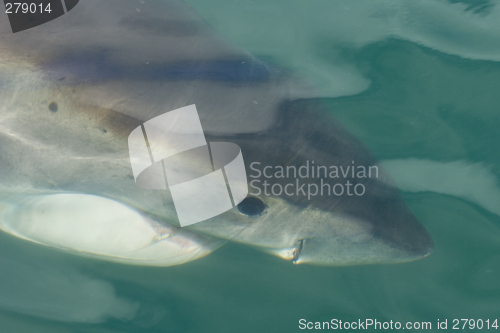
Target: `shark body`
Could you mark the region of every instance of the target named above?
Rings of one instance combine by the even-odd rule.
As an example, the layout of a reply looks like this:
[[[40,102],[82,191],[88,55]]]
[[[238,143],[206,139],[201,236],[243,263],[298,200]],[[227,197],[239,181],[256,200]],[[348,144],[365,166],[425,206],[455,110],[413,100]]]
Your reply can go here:
[[[248,174],[254,161],[263,166],[302,166],[308,161],[326,165],[376,167],[377,162],[370,152],[329,114],[311,85],[289,71],[262,61],[230,43],[212,29],[185,3],[178,1],[149,1],[139,6],[131,2],[89,0],[78,4],[71,12],[41,26],[13,34],[6,19],[0,20],[0,228],[21,238],[99,258],[132,264],[166,266],[183,263],[206,255],[227,241],[234,241],[254,246],[293,262],[335,266],[342,265],[407,262],[421,258],[432,252],[433,242],[426,230],[409,211],[396,188],[376,179],[346,175],[344,180],[363,185],[364,195],[317,195],[312,198],[302,195],[252,194],[251,204],[264,207],[256,215],[244,210],[233,209],[213,218],[186,228],[178,228],[174,205],[168,191],[142,189],[134,183],[126,139],[131,131],[153,117],[187,105],[196,104],[207,141],[233,142],[240,145]],[[276,178],[274,182],[284,187],[294,179]],[[312,177],[306,182],[321,187],[321,178]]]

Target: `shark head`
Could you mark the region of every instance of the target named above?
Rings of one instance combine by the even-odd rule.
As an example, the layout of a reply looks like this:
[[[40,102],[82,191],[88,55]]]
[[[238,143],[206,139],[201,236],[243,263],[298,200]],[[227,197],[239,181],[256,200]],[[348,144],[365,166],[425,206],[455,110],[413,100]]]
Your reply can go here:
[[[377,167],[377,161],[361,143],[338,123],[324,106],[312,86],[289,71],[259,60],[247,52],[232,45],[208,26],[190,7],[179,1],[147,1],[139,12],[133,3],[89,1],[77,5],[70,13],[36,28],[12,34],[4,21],[0,22],[1,87],[0,162],[2,173],[0,177],[0,225],[3,230],[19,237],[43,244],[90,254],[94,257],[134,264],[167,265],[178,264],[204,256],[228,240],[253,246],[298,264],[341,265],[406,262],[424,257],[432,251],[432,238],[406,207],[397,189],[378,179],[386,176],[380,167],[376,177],[358,176],[359,170]],[[169,190],[148,190],[136,186],[130,162],[127,138],[132,131],[146,121],[163,113],[195,103],[207,140],[232,142],[240,146],[248,176],[250,196],[225,213],[185,228],[179,228],[174,204]],[[276,176],[280,168],[298,171],[304,164],[318,172],[317,166],[327,167],[328,177]],[[117,228],[122,228],[123,242],[113,236]],[[330,176],[333,166],[338,167],[338,177]],[[196,158],[185,163],[197,168]],[[126,221],[120,225],[115,216],[123,216]],[[344,186],[344,194],[338,195],[340,188],[336,184]],[[271,183],[266,192],[264,181]],[[330,187],[327,195],[325,183]]]
[[[385,263],[398,263],[416,260],[429,255],[433,249],[433,241],[429,234],[407,207],[399,192],[383,169],[365,147],[334,119],[329,111],[324,108],[319,99],[304,99],[285,103],[280,107],[284,110],[281,121],[269,133],[256,135],[251,137],[238,135],[226,139],[240,144],[245,161],[250,191],[249,197],[240,203],[236,209],[195,225],[191,229],[235,241],[250,244],[297,264],[306,263],[333,266]]]

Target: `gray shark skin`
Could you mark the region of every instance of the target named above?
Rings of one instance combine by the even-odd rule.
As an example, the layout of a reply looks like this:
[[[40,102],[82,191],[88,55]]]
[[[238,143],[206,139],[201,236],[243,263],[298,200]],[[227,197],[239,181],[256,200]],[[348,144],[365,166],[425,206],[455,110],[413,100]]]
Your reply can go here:
[[[405,205],[397,189],[374,178],[345,177],[354,184],[364,184],[365,195],[318,196],[253,194],[265,204],[265,211],[255,216],[244,215],[234,208],[217,217],[180,229],[169,190],[144,190],[135,184],[128,154],[127,138],[131,131],[153,117],[187,105],[195,104],[208,142],[232,142],[240,145],[248,175],[252,175],[250,164],[257,161],[262,166],[303,166],[307,161],[326,166],[376,166],[377,162],[367,149],[329,114],[310,85],[290,72],[259,60],[247,52],[232,45],[214,31],[187,4],[177,1],[148,1],[144,3],[88,0],[80,3],[71,12],[41,26],[14,34],[10,30],[6,16],[0,20],[0,228],[21,238],[99,258],[132,264],[166,266],[183,263],[206,255],[228,240],[250,245],[298,264],[307,263],[330,266],[406,262],[428,256],[434,247],[431,237]],[[291,179],[276,178],[272,181],[285,186]],[[321,178],[300,179],[321,186]]]

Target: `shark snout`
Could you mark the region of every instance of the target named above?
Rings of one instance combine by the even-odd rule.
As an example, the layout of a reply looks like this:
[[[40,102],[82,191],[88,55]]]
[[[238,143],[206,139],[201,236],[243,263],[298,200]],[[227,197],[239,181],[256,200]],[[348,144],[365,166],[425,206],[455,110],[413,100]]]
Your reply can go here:
[[[362,206],[358,205],[358,209],[343,215],[334,217],[317,225],[318,230],[297,241],[294,246],[290,260],[295,264],[300,264],[304,263],[331,266],[339,266],[361,264],[393,264],[413,261],[426,257],[432,253],[434,246],[432,238],[428,232],[401,200],[401,202],[372,202],[371,206],[364,202]]]

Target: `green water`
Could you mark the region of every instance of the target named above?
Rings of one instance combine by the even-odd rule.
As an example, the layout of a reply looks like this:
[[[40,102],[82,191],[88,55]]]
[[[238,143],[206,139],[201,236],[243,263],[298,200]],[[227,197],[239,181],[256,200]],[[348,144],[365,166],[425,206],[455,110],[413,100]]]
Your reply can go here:
[[[327,268],[293,264],[241,245],[229,244],[205,258],[176,267],[160,268],[135,267],[90,260],[15,239],[4,234],[0,235],[0,250],[8,255],[1,264],[5,268],[14,267],[16,262],[25,265],[25,273],[44,286],[54,284],[53,289],[72,296],[76,321],[57,318],[58,309],[49,309],[41,316],[11,311],[0,311],[0,332],[300,332],[299,319],[323,322],[336,318],[345,321],[372,319],[381,321],[432,322],[432,332],[437,330],[436,322],[448,319],[448,331],[453,329],[452,319],[500,320],[500,219],[499,215],[500,131],[500,64],[496,62],[493,32],[472,31],[463,35],[466,25],[459,28],[453,25],[476,20],[493,21],[494,9],[441,2],[443,8],[451,6],[449,17],[425,1],[420,11],[443,16],[441,20],[418,23],[417,15],[409,9],[405,17],[394,24],[398,5],[384,5],[378,12],[365,2],[366,14],[362,4],[337,6],[325,1],[212,1],[190,0],[191,5],[228,39],[260,57],[297,71],[316,85],[325,102],[340,121],[382,161],[388,161],[402,186],[407,205],[433,237],[436,246],[433,254],[419,261],[403,264]],[[56,294],[23,295],[23,277],[17,283],[9,282],[20,295],[20,302],[30,297],[57,298]],[[430,168],[427,177],[419,176],[416,164]],[[71,290],[74,284],[88,286],[87,292]],[[372,17],[380,17],[379,27],[370,24]],[[338,14],[341,9],[348,13],[365,13],[348,16]],[[403,33],[406,26],[414,27],[413,32]],[[93,318],[94,322],[84,323],[81,318]],[[91,310],[108,314],[101,318]],[[57,306],[69,307],[63,302]]]

